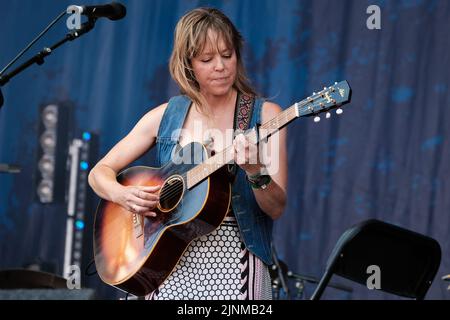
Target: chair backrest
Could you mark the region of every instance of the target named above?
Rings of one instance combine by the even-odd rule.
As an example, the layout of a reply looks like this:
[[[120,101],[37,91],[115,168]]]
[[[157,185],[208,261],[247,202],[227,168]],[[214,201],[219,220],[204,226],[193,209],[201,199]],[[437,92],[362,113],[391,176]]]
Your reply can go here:
[[[368,266],[378,266],[380,273],[380,290],[403,297],[418,299],[424,298],[438,270],[441,259],[441,249],[439,243],[434,239],[412,231],[377,220],[372,219],[363,222],[345,231],[338,241],[327,263],[327,271],[329,275],[335,274],[366,286],[367,282],[373,271],[368,273]]]

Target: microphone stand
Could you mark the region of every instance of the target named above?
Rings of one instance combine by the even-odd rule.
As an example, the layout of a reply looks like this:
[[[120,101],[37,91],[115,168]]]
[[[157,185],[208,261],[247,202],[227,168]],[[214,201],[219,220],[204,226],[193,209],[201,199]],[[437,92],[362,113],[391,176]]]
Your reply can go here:
[[[4,74],[0,73],[0,88],[10,81],[9,80],[27,68],[35,63],[41,66],[45,61],[44,59],[49,55],[56,49],[68,41],[72,41],[76,39],[85,34],[94,28],[97,19],[90,17],[87,22],[83,23],[79,30],[74,30],[66,34],[64,38],[52,46],[50,48],[46,47],[41,51],[8,74],[2,75]],[[6,67],[4,68],[2,72],[4,71],[13,63],[35,42],[47,32],[51,26],[63,16],[62,14],[48,27],[24,50]],[[4,101],[3,96],[0,89],[0,109],[2,106]]]
[[[277,257],[277,254],[274,245],[272,241],[272,257],[278,273],[278,278],[284,291],[285,291],[287,300],[290,300],[290,294],[286,279],[285,278],[279,261]],[[279,286],[278,281],[274,281],[274,282],[278,290]],[[278,295],[277,299],[279,299],[279,294],[276,295]]]
[[[0,163],[0,174],[3,173],[20,173],[21,171],[21,167],[16,165],[12,165],[8,164]]]
[[[5,100],[1,91],[1,87],[5,85],[11,79],[27,68],[35,63],[41,65],[45,62],[44,58],[49,55],[56,49],[68,41],[73,41],[94,28],[97,19],[90,17],[87,22],[83,23],[79,30],[74,30],[66,34],[64,38],[49,48],[46,47],[41,51],[8,74],[2,74],[14,63],[37,41],[58,21],[67,13],[64,11],[23,50],[0,72],[0,110],[2,107]],[[20,173],[21,169],[19,166],[0,163],[0,173]]]

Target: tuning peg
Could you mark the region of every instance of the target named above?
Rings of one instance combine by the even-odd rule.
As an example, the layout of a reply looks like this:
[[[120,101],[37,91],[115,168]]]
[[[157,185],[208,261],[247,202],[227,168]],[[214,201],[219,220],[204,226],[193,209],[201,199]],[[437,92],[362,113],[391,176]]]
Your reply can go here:
[[[326,115],[326,119],[329,119],[331,117],[331,113],[329,112],[327,112]]]
[[[344,111],[340,108],[336,110],[336,114],[341,115],[343,112]]]
[[[320,122],[321,118],[318,116],[317,115],[314,119],[315,124],[316,123]]]

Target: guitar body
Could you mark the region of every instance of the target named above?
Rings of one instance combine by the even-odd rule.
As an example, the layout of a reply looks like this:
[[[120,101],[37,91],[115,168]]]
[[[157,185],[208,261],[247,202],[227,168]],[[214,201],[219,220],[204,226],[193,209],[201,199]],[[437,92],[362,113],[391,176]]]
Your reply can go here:
[[[132,167],[120,173],[117,178],[122,185],[139,186],[148,186],[161,185],[159,205],[156,210],[157,217],[145,217],[131,212],[112,202],[101,200],[96,213],[94,227],[94,252],[97,271],[102,280],[106,283],[138,296],[143,296],[157,289],[171,273],[191,241],[214,230],[222,223],[229,209],[231,198],[231,186],[225,166],[189,190],[186,186],[186,173],[206,158],[206,149],[200,143],[192,143],[181,149],[175,162],[170,162],[161,168],[141,167]],[[184,159],[183,163],[178,164],[180,159]]]

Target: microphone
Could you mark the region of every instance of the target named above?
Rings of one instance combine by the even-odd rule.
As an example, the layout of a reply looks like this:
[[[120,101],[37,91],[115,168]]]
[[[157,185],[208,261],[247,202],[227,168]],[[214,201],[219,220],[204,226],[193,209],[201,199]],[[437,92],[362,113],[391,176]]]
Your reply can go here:
[[[126,7],[120,3],[116,2],[112,2],[112,3],[104,5],[82,6],[77,6],[75,5],[68,8],[76,9],[77,12],[90,18],[100,18],[105,17],[111,20],[119,20],[125,17],[126,13]]]

